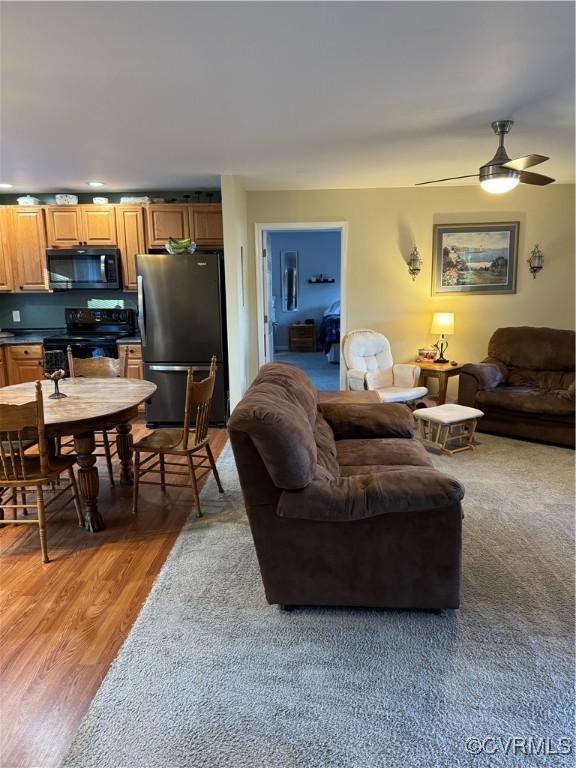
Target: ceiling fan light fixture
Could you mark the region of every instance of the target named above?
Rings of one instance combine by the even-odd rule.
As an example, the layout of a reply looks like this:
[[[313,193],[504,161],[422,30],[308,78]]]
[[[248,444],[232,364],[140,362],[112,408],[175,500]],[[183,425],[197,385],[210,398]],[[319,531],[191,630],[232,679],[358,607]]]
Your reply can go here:
[[[501,166],[485,166],[480,169],[480,185],[484,190],[493,194],[502,194],[510,191],[516,187],[520,181],[520,173],[511,169],[502,168]]]

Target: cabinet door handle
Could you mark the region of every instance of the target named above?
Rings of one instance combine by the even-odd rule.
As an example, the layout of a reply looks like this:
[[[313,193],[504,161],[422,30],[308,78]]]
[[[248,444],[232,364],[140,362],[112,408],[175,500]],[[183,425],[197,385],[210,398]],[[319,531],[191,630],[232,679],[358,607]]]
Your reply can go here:
[[[28,355],[29,354],[29,350],[24,350],[24,354]]]

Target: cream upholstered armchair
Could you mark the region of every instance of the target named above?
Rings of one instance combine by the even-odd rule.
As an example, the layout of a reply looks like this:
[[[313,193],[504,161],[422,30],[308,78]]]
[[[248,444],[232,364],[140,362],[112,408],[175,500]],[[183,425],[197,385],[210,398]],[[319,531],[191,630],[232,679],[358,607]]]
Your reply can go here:
[[[409,402],[424,397],[428,391],[426,387],[418,386],[420,366],[410,364],[394,364],[388,339],[381,334],[369,329],[361,329],[349,332],[343,339],[343,355],[347,371],[347,385],[350,390],[375,390],[383,402]]]

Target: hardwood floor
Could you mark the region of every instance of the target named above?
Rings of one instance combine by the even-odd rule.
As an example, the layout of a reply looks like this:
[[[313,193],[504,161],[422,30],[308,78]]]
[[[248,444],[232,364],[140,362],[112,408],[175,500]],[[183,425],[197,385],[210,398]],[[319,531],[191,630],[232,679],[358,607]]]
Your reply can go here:
[[[1,668],[0,711],[0,767],[5,768],[52,768],[60,765],[95,693],[131,627],[193,504],[192,489],[168,488],[165,493],[151,485],[142,486],[137,519],[130,515],[131,487],[109,486],[104,463],[100,458],[100,510],[108,528],[94,535],[78,527],[73,505],[53,510],[48,519],[49,564],[41,564],[37,526],[7,526],[0,531],[1,622],[0,627]],[[226,429],[210,430],[213,451],[217,457],[227,441]],[[145,432],[143,424],[134,424],[134,435]]]

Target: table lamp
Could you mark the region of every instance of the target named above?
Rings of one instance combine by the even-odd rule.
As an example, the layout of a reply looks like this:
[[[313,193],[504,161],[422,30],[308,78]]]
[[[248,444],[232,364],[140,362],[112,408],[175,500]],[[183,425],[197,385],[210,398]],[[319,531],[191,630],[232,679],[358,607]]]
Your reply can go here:
[[[436,363],[443,364],[450,362],[443,356],[449,346],[445,336],[454,334],[454,314],[449,312],[438,312],[433,314],[433,319],[430,333],[441,336],[435,346],[436,346],[439,352],[439,356],[435,361]]]

